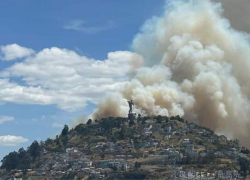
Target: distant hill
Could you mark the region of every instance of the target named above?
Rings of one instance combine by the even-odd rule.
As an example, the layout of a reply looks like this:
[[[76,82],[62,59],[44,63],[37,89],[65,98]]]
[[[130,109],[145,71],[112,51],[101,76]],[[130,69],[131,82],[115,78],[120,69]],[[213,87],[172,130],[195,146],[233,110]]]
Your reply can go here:
[[[152,179],[171,178],[175,177],[184,178],[184,176],[203,177],[207,176],[214,178],[221,176],[243,177],[248,175],[249,167],[249,150],[241,146],[239,140],[229,140],[224,136],[217,135],[211,130],[193,123],[189,123],[178,116],[169,118],[161,115],[153,117],[143,117],[139,116],[133,120],[120,117],[115,118],[111,117],[102,119],[98,121],[88,120],[87,124],[80,124],[70,130],[66,124],[63,128],[61,134],[54,139],[48,139],[40,142],[34,141],[26,150],[22,148],[17,152],[12,152],[3,158],[0,174],[1,179],[7,179],[13,177],[37,179],[112,179]]]

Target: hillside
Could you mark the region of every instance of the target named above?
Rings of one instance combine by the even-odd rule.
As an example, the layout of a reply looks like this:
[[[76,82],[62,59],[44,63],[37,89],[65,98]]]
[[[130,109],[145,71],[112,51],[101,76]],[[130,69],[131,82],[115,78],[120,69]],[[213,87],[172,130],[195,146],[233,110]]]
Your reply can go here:
[[[239,140],[229,140],[224,136],[218,136],[211,130],[183,120],[178,116],[169,118],[160,116],[154,117],[143,117],[139,116],[135,121],[130,121],[126,118],[114,118],[112,117],[93,122],[90,120],[85,124],[80,124],[70,130],[66,124],[61,133],[54,139],[49,139],[39,142],[35,141],[26,150],[22,148],[17,152],[12,152],[3,158],[2,162],[0,179],[8,179],[12,177],[35,180],[46,179],[154,179],[171,178],[176,177],[180,179],[187,177],[196,177],[214,179],[221,177],[227,178],[231,177],[236,178],[247,176],[249,169],[249,150],[241,146]]]

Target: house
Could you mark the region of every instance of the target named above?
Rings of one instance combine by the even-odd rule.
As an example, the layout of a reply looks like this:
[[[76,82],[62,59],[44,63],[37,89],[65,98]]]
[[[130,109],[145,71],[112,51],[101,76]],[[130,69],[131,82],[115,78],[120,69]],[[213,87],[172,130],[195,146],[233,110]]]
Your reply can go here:
[[[47,154],[49,152],[45,149],[43,149],[43,154]]]
[[[170,118],[169,123],[171,125],[175,125],[176,121],[175,123],[175,120],[171,120]]]
[[[184,130],[188,130],[189,128],[187,123],[185,123],[183,127]]]
[[[151,139],[150,144],[151,147],[155,147],[159,145],[160,145],[160,140],[155,139]]]
[[[74,148],[67,148],[66,151],[66,155],[67,153],[68,157],[71,157],[67,159],[68,161],[71,160],[76,160],[80,158],[82,154],[81,152]]]
[[[214,137],[209,137],[205,139],[207,140],[206,141],[210,143],[214,143],[215,141]]]
[[[240,177],[239,173],[237,172],[239,171],[234,170],[232,173],[234,178],[239,179]]]
[[[109,168],[109,160],[101,160],[97,162],[96,165],[97,168]]]
[[[246,158],[247,160],[247,155],[242,153],[240,153],[237,155],[243,158]]]
[[[145,142],[139,142],[138,144],[140,148],[143,147],[147,147],[149,145]]]
[[[226,171],[225,174],[225,178],[228,179],[232,179],[233,178],[232,173],[231,171]]]
[[[152,135],[152,131],[145,131],[143,135],[146,136],[151,136]]]
[[[194,125],[196,124],[192,122],[188,124],[191,129],[194,129],[196,125]]]
[[[186,146],[185,147],[185,154],[187,154],[191,155],[196,153],[194,150],[194,145],[190,144]]]
[[[127,156],[125,155],[115,155],[116,158],[125,158]]]
[[[73,148],[66,148],[66,153],[68,153],[68,154],[72,152],[73,150]]]
[[[83,167],[91,167],[92,165],[92,161],[91,161],[87,158],[82,158],[78,161],[80,165],[81,163]]]
[[[216,179],[239,179],[240,177],[239,173],[237,173],[239,172],[235,170],[233,171],[226,171],[224,172],[221,170],[217,171],[216,170],[215,175]]]
[[[171,135],[169,134],[165,135],[164,138],[165,140],[169,140],[171,137]]]
[[[202,157],[204,157],[208,154],[206,152],[202,152],[198,154]]]
[[[171,133],[171,128],[172,130],[171,126],[167,126],[163,129],[168,133]]]
[[[101,177],[100,172],[96,171],[91,171],[89,176],[92,178],[96,179],[100,179],[100,175]]]
[[[126,171],[127,169],[127,162],[123,159],[112,159],[114,160],[110,160],[109,165],[111,168],[114,167],[115,167],[119,170],[123,170]]]
[[[224,153],[220,151],[216,151],[218,152],[214,153],[216,157],[221,158],[225,158],[226,157]]]
[[[101,169],[101,173],[107,174],[105,173],[111,173],[112,171],[112,169],[110,168],[103,168],[105,169]]]
[[[221,135],[221,137],[220,135],[218,139],[220,143],[226,143],[227,142],[227,138],[223,135]]]
[[[51,172],[49,171],[47,171],[45,175],[46,179],[50,179],[51,177]]]
[[[186,177],[191,178],[195,178],[196,174],[197,173],[193,170],[190,170],[186,172]]]
[[[190,170],[186,171],[180,170],[179,172],[178,170],[176,176],[180,178],[181,179],[195,179],[196,177],[196,172],[194,170]]]
[[[148,157],[149,155],[149,151],[144,151],[143,153],[143,157]]]
[[[74,162],[72,165],[72,169],[75,170],[80,170],[81,168],[81,164],[77,163],[79,162]]]
[[[90,173],[90,168],[83,168],[83,170],[82,168],[83,172]]]
[[[181,170],[179,172],[178,170],[176,176],[182,178],[186,177],[186,172]]]
[[[79,159],[81,155],[81,154],[82,153],[77,150],[73,150],[75,151],[71,152],[71,158],[77,160],[75,159]]]
[[[182,146],[185,147],[190,145],[191,143],[189,139],[184,139],[182,143]]]
[[[127,162],[123,159],[112,159],[108,160],[101,160],[97,162],[96,163],[96,167],[99,168],[112,168],[116,167],[118,170],[122,170],[126,171],[127,169]]]

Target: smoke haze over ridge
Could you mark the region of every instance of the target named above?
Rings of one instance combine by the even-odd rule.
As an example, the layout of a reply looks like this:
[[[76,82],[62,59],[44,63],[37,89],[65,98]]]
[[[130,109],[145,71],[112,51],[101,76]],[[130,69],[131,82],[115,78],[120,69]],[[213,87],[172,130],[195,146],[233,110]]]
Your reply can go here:
[[[225,9],[223,13],[224,16],[228,19],[229,19],[232,26],[233,27],[238,30],[248,32],[249,34],[250,30],[250,21],[249,17],[250,11],[250,1],[248,0],[212,0],[216,2],[221,2],[222,4],[223,9]]]
[[[230,138],[239,138],[244,145],[250,147],[248,143],[250,124],[250,108],[249,104],[250,94],[250,53],[249,34],[235,30],[231,27],[230,23],[223,15],[223,10],[220,3],[215,3],[208,0],[176,0],[168,3],[165,8],[165,13],[160,17],[154,17],[146,22],[143,26],[140,33],[136,35],[132,44],[134,52],[141,55],[144,59],[144,66],[137,69],[131,80],[123,84],[121,88],[117,92],[108,94],[105,98],[98,103],[98,108],[92,115],[94,119],[99,119],[103,117],[116,116],[127,116],[128,109],[127,100],[133,99],[136,107],[136,112],[148,115],[163,115],[172,116],[179,115],[183,117],[187,120],[192,121],[212,129],[219,133],[224,134]]]

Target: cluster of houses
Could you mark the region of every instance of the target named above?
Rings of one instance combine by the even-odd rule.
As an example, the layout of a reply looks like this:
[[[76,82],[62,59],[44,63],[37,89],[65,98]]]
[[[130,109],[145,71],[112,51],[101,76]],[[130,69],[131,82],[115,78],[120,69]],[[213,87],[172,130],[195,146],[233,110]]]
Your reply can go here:
[[[225,136],[219,136],[208,130],[197,126],[193,123],[184,123],[182,127],[179,127],[175,121],[171,121],[163,127],[162,127],[151,124],[138,131],[141,134],[142,140],[135,142],[134,138],[127,142],[121,142],[115,143],[111,141],[105,142],[99,142],[90,144],[89,147],[94,151],[106,155],[112,155],[113,158],[108,159],[90,160],[90,156],[86,156],[75,148],[68,148],[61,161],[54,159],[52,169],[62,172],[63,168],[67,174],[67,171],[72,171],[84,173],[96,177],[102,177],[106,174],[115,171],[129,171],[134,169],[134,164],[132,160],[139,157],[135,153],[126,151],[126,148],[133,149],[143,149],[141,158],[145,159],[141,163],[141,165],[176,165],[188,156],[195,158],[199,157],[204,158],[211,152],[214,154],[215,158],[227,158],[233,160],[236,166],[237,162],[237,158],[242,157],[247,158],[246,154],[241,153],[242,148],[237,142],[231,143],[230,148],[215,151],[203,144],[207,143],[213,144],[217,143],[226,144],[229,142]],[[194,178],[213,179],[223,179],[237,178],[239,175],[237,171],[221,171],[207,172],[181,171],[181,170],[175,175],[178,177],[190,179]],[[155,132],[163,135],[161,139],[154,137]],[[184,135],[190,133],[194,134],[193,138],[188,138]],[[155,148],[155,151],[149,151],[150,148]],[[172,142],[172,144],[167,144],[164,142]],[[178,140],[182,144],[177,145]],[[61,156],[56,155],[57,158]]]
[[[237,179],[241,179],[241,177],[238,172],[238,171],[235,170],[231,171],[223,171],[221,170],[213,172],[206,172],[191,170],[186,171],[178,170],[180,171],[176,171],[175,177],[179,179],[188,180],[212,180],[216,179],[220,180],[224,179],[229,180]]]
[[[119,170],[127,171],[128,166],[128,162],[127,164],[126,160],[122,159],[110,159],[108,160],[103,160],[97,161],[96,166],[96,167],[101,168],[110,168],[114,169]]]
[[[215,158],[219,158],[230,159],[237,167],[237,159],[240,157],[247,158],[249,157],[241,152],[242,148],[237,141],[228,141],[226,137],[222,135],[220,136],[214,134],[211,130],[199,127],[193,123],[178,123],[174,120],[169,120],[169,122],[163,124],[154,122],[150,122],[144,125],[135,124],[134,129],[140,138],[134,139],[132,138],[117,142],[107,139],[107,141],[87,142],[83,144],[81,150],[78,148],[68,148],[63,152],[49,152],[44,150],[41,159],[42,163],[39,168],[35,169],[34,176],[44,176],[48,179],[59,176],[62,176],[74,172],[82,176],[87,175],[95,179],[103,179],[109,174],[113,172],[130,172],[135,170],[135,163],[140,161],[140,171],[146,171],[143,166],[177,167],[174,171],[174,178],[187,179],[239,179],[240,176],[237,170],[230,170],[224,171],[217,169],[211,170],[208,172],[204,172],[192,169],[190,170],[184,170],[181,168],[184,161],[188,156],[194,159],[201,158],[205,158],[209,154],[213,153]],[[212,149],[209,144],[214,146],[218,144],[227,145],[227,148],[223,149]],[[149,173],[154,170],[149,169]]]
[[[100,160],[90,160],[88,155],[85,155],[81,152],[75,148],[67,148],[65,153],[50,153],[52,157],[45,161],[44,162],[36,171],[35,176],[44,176],[48,179],[53,178],[53,177],[62,175],[67,174],[70,172],[78,172],[78,174],[82,174],[82,175],[86,174],[92,177],[93,178],[99,178],[101,179],[106,176],[103,175],[112,172],[114,169],[122,171],[127,171],[127,164],[126,160],[122,159],[118,159]],[[45,153],[48,153],[46,150]],[[117,157],[119,156],[118,154]]]
[[[131,159],[135,157],[133,155],[129,155],[117,154],[113,156],[113,158],[106,160],[90,160],[91,155],[86,155],[80,151],[75,148],[67,148],[65,153],[51,152],[44,150],[44,156],[48,155],[51,157],[46,159],[42,159],[43,162],[38,169],[35,170],[33,176],[43,176],[49,179],[67,174],[71,172],[76,172],[80,175],[84,175],[86,174],[93,178],[103,179],[108,173],[115,171],[113,170],[120,171],[127,171],[128,167],[133,167],[135,163],[129,163],[124,159]],[[113,147],[113,143],[98,143],[94,148],[99,148],[104,146]]]

